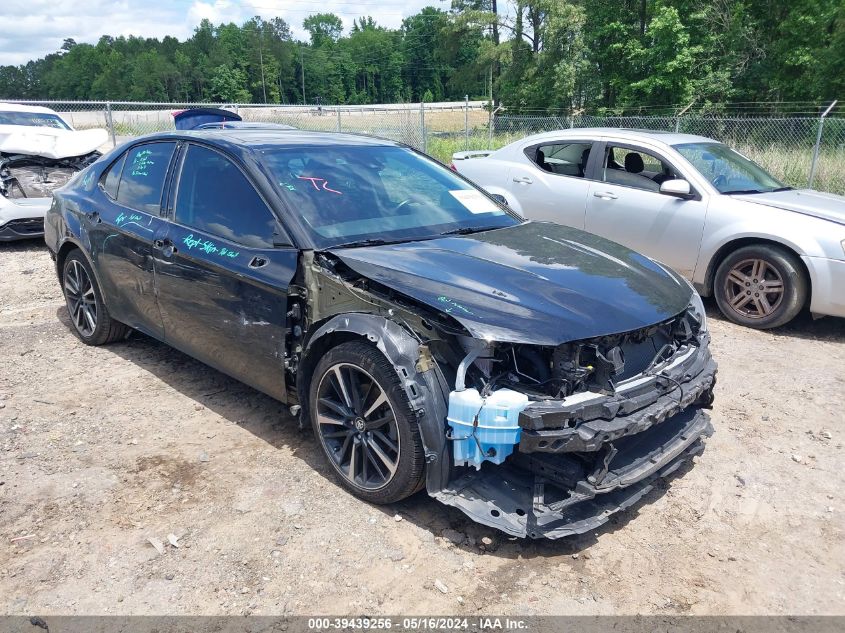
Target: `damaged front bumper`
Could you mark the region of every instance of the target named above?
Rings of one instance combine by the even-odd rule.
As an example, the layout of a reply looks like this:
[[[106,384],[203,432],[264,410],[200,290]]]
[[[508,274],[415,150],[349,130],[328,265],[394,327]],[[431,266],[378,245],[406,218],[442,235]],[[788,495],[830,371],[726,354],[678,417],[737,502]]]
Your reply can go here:
[[[0,242],[19,240],[39,237],[44,235],[44,217],[51,204],[51,198],[27,198],[11,200],[0,195]]]
[[[442,502],[460,509],[474,520],[518,537],[559,538],[588,532],[604,524],[614,514],[632,506],[655,486],[656,480],[666,477],[704,450],[703,439],[713,432],[706,409],[711,404],[717,371],[705,341],[682,352],[657,371],[622,382],[611,396],[586,391],[560,400],[534,401],[520,414],[521,437],[515,453],[502,465],[484,464],[480,470],[458,469],[448,486],[433,495]]]

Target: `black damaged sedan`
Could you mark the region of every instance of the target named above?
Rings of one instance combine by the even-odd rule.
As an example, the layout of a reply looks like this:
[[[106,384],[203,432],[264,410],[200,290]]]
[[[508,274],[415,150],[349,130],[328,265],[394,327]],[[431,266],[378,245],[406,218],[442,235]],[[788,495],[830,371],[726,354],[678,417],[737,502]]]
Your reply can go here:
[[[657,481],[700,452],[712,428],[705,410],[711,404],[716,368],[709,352],[706,317],[699,297],[683,278],[650,259],[599,237],[553,224],[527,222],[439,163],[397,143],[355,136],[271,130],[232,130],[166,133],[140,138],[101,158],[56,194],[44,228],[76,335],[86,344],[99,345],[124,339],[132,329],[154,337],[288,404],[292,414],[309,423],[338,481],[355,495],[374,503],[393,503],[423,488],[439,501],[459,508],[475,520],[517,536],[556,538],[591,530],[642,497]]]

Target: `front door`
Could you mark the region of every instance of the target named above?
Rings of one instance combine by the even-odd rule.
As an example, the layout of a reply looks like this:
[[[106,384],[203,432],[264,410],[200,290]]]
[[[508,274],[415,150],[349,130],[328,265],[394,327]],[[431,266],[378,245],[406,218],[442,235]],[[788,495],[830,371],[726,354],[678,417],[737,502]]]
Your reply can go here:
[[[706,203],[695,191],[692,199],[682,199],[660,193],[660,184],[667,179],[683,178],[680,172],[670,163],[655,152],[631,145],[616,144],[609,142],[605,145],[598,181],[593,181],[587,203],[586,230],[624,245],[664,263],[685,277],[691,278],[697,261],[706,215]]]
[[[288,286],[296,270],[298,251],[292,247],[273,247],[274,235],[280,231],[275,217],[240,168],[218,151],[201,145],[188,144],[176,182],[172,220],[167,231],[155,245],[156,279],[166,341],[178,349],[276,398],[285,399],[284,367]]]

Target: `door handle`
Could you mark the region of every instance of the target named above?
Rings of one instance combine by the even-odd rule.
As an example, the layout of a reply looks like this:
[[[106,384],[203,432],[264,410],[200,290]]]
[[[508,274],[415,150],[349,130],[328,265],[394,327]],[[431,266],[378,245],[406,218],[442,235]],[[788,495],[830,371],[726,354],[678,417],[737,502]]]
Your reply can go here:
[[[513,182],[523,184],[531,184],[533,183],[533,179],[528,176],[517,176],[512,178]]]
[[[88,220],[96,223],[100,223],[102,221],[100,217],[100,215],[98,211],[93,211],[91,212],[87,212],[84,214],[85,216]]]
[[[609,200],[614,200],[618,198],[618,196],[610,192],[594,192],[594,196],[598,198]]]
[[[267,259],[260,257],[256,256],[251,259],[247,267],[254,269],[261,268],[267,265]]]

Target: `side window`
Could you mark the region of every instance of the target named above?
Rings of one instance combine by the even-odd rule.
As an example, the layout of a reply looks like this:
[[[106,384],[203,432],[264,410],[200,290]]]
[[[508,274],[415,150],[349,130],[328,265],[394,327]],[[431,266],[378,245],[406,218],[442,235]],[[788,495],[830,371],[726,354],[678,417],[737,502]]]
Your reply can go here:
[[[114,200],[117,199],[119,182],[122,170],[126,157],[126,153],[124,153],[118,160],[114,162],[108,170],[102,182],[103,184],[102,189],[108,196]]]
[[[637,150],[608,144],[602,167],[602,181],[609,183],[622,185],[650,191],[658,191],[663,181],[679,177],[672,166],[651,153],[643,150]]]
[[[274,232],[277,226],[275,217],[237,166],[227,158],[217,152],[198,145],[190,145],[184,160],[178,185],[175,209],[175,218],[177,222],[204,232],[248,246],[263,248],[272,246]]]
[[[565,143],[561,142],[529,148],[526,152],[530,160],[543,170],[560,175],[575,177],[584,177],[592,145],[588,142],[573,142]]]
[[[169,163],[175,147],[175,143],[167,142],[146,144],[134,147],[127,152],[124,166],[120,180],[116,198],[119,203],[130,208],[153,214],[159,214],[163,186]]]

